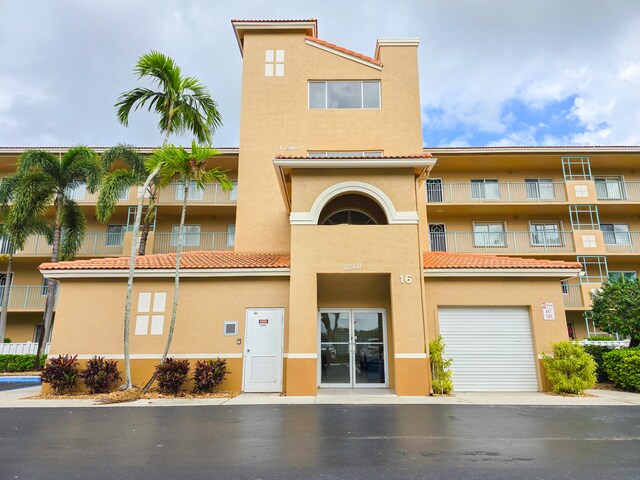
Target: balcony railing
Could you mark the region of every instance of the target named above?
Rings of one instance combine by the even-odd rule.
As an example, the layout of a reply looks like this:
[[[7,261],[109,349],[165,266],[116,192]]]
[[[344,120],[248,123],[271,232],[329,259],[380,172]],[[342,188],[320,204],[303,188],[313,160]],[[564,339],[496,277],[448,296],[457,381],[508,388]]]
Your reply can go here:
[[[498,232],[494,233],[454,232],[430,232],[430,241],[431,251],[446,251],[458,253],[477,253],[506,254],[522,253],[533,254],[544,254],[574,252],[575,250],[572,232]]]
[[[468,204],[491,203],[550,203],[567,201],[564,182],[538,183],[516,182],[481,183],[461,182],[445,182],[443,183],[426,183],[427,203],[453,203]]]
[[[47,296],[47,287],[38,285],[40,286],[10,286],[8,308],[9,311],[20,310],[44,310]],[[0,286],[0,303],[4,292],[5,286]]]
[[[33,355],[37,353],[38,343],[30,342],[25,342],[15,343],[0,343],[0,355],[12,354],[15,355],[22,355],[29,354]],[[50,343],[47,343],[44,348],[44,352],[48,354],[50,347]]]
[[[235,239],[235,234],[222,232],[210,232],[206,233],[185,233],[183,239],[183,251],[232,251]],[[178,233],[155,233],[154,253],[173,253],[177,251],[178,237]]]
[[[581,288],[580,284],[572,284],[569,283],[561,285],[563,295],[564,307],[583,307],[584,305]]]
[[[605,250],[610,253],[636,253],[640,252],[640,232],[616,232],[604,231],[603,234],[605,246]]]
[[[76,255],[122,255],[124,235],[123,233],[87,233],[83,242]],[[35,255],[50,256],[52,252],[52,248],[45,236],[39,235],[34,235],[29,237],[23,249],[15,252],[15,255],[25,256],[30,255]],[[4,247],[2,251],[5,254],[8,250]]]
[[[188,195],[188,204],[211,204],[232,205],[237,203],[237,188],[231,191],[224,191],[217,183],[206,184],[204,189],[199,189],[191,185]],[[178,183],[173,183],[160,191],[158,203],[165,204],[182,204],[184,197],[184,190],[182,184]]]
[[[640,202],[640,181],[616,181],[598,182],[597,179],[595,183],[596,189],[596,196],[599,201],[626,202]]]

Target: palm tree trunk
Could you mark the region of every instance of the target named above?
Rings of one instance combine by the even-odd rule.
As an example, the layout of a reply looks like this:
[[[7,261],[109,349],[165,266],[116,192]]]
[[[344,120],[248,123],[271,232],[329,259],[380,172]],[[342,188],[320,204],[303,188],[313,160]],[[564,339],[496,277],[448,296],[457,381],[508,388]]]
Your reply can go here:
[[[144,256],[146,253],[146,245],[148,237],[150,226],[149,222],[145,217],[145,221],[142,224],[140,239],[138,250],[138,256]]]
[[[13,251],[10,244],[10,251],[7,266],[6,279],[2,297],[2,309],[0,313],[0,344],[4,342],[4,339],[6,334],[6,330],[8,311],[8,306],[10,294],[11,281],[12,271]]]
[[[162,364],[166,359],[171,345],[177,316],[178,300],[180,277],[180,260],[183,247],[184,225],[185,221],[188,197],[190,182],[186,181],[184,184],[184,193],[178,239],[178,243],[176,253],[176,266],[174,282],[174,292],[172,310],[170,326],[166,343],[161,362]]]
[[[138,201],[133,229],[132,241],[130,253],[130,259],[125,304],[124,327],[124,348],[125,378],[126,388],[128,389],[132,387],[129,343],[130,331],[131,303],[132,298],[133,280],[135,271],[136,245],[142,217],[142,210],[144,199],[144,195],[154,177],[159,173],[161,167],[159,165],[147,178],[143,186],[139,191],[138,197]]]
[[[55,307],[55,294],[57,283],[54,279],[47,279],[47,296],[42,326],[38,340],[38,347],[36,355],[36,369],[40,371],[40,359],[44,351],[45,344],[50,335],[51,325],[53,317],[53,311]],[[64,194],[58,193],[56,197],[56,214],[54,226],[54,231],[52,249],[51,263],[57,263],[59,260],[59,254],[61,238],[61,225],[63,206]]]

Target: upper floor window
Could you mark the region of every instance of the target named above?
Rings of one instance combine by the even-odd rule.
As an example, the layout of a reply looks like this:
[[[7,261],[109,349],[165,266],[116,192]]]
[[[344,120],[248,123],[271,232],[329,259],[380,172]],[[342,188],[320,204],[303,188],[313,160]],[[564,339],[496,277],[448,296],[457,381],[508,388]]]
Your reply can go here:
[[[607,245],[631,245],[631,238],[628,224],[601,223],[599,228],[603,231],[604,243]]]
[[[284,50],[265,50],[265,76],[284,76]]]
[[[185,224],[183,231],[183,246],[187,247],[200,246],[200,240],[201,226],[196,224],[190,225]],[[172,231],[171,240],[170,242],[171,246],[177,246],[180,228],[180,225],[172,225]]]
[[[81,201],[84,199],[86,191],[86,184],[83,182],[78,182],[69,187],[65,190],[65,194],[66,194],[68,198],[74,201]]]
[[[609,271],[609,279],[616,281],[618,281],[622,279],[629,280],[635,280],[639,277],[637,277],[637,272],[633,271]]]
[[[503,223],[487,223],[483,222],[481,223],[474,223],[473,227],[474,237],[474,242],[476,247],[502,247],[506,246],[505,227]]]
[[[318,224],[321,225],[384,225],[388,224],[387,218],[385,213],[381,206],[374,200],[364,195],[352,193],[347,193],[334,198],[325,205],[320,214]]]
[[[500,199],[500,193],[498,181],[497,179],[481,178],[483,179],[471,179],[471,193],[473,199],[484,199],[493,200]]]
[[[552,179],[548,178],[529,178],[525,179],[526,195],[528,199],[554,199],[554,187]]]
[[[604,176],[602,177],[594,177],[594,180],[596,189],[597,199],[602,200],[625,200],[625,193],[623,179],[619,176]]]
[[[309,109],[376,109],[380,108],[380,80],[372,80],[370,81],[309,81]]]
[[[315,152],[308,152],[308,157],[312,158],[331,157],[383,157],[383,151],[317,151]]]

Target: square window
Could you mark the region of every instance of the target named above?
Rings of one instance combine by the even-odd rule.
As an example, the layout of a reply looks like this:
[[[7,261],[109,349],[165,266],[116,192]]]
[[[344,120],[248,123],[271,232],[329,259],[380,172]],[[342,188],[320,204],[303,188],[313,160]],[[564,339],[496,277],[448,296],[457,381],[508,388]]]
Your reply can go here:
[[[275,76],[284,76],[284,64],[276,64],[275,67]]]
[[[137,335],[147,335],[148,330],[149,316],[147,315],[137,315],[136,320],[136,322],[134,334]]]
[[[151,293],[143,292],[144,293],[139,293],[138,305],[137,312],[140,313],[145,313],[150,312],[151,300]]]
[[[575,190],[575,196],[578,197],[588,197],[588,189],[586,185],[576,185],[574,186]]]
[[[164,315],[152,315],[151,320],[151,324],[150,335],[163,335]]]
[[[583,247],[586,248],[594,248],[597,246],[596,243],[596,239],[595,235],[582,235],[582,239]]]

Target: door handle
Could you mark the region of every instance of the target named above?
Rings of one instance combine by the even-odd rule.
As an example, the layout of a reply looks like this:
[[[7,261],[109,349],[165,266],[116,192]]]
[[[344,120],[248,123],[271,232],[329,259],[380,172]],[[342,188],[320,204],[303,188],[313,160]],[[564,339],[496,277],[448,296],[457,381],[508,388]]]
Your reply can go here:
[[[247,348],[246,353],[250,353],[250,349],[248,349]]]

